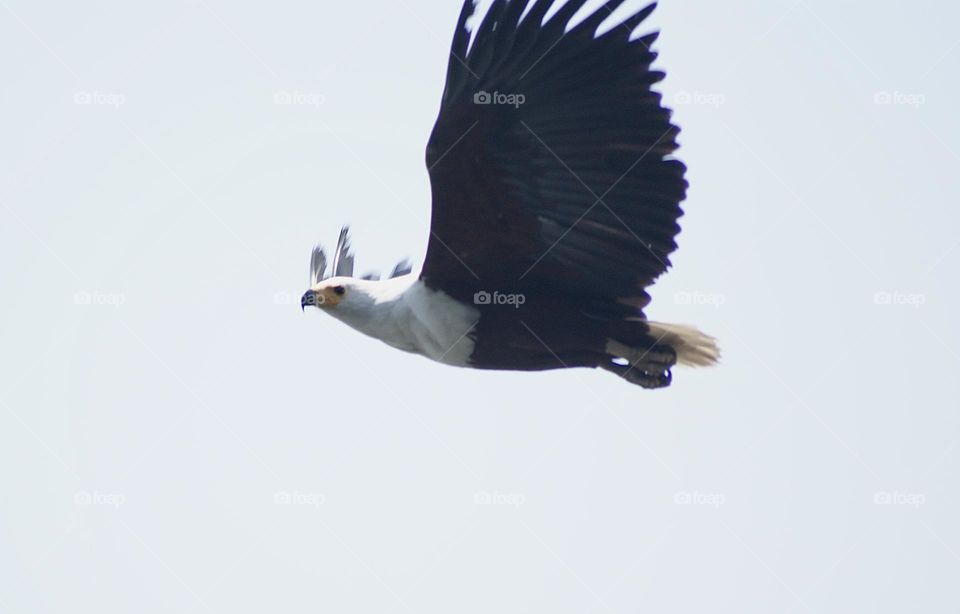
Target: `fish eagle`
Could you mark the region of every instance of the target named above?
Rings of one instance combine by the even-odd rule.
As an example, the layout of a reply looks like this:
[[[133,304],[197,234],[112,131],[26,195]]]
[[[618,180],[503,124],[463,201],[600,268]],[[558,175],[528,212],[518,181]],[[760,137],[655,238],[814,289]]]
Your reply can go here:
[[[325,250],[315,247],[311,265],[311,286],[301,301],[390,346],[450,365],[480,369],[528,371],[574,368],[601,368],[648,390],[670,386],[674,365],[707,366],[717,363],[719,353],[715,340],[692,327],[652,322],[643,314],[651,300],[646,290],[669,268],[688,184],[685,165],[674,157],[679,131],[653,86],[666,76],[650,67],[658,55],[650,49],[659,35],[634,36],[635,29],[654,11],[655,3],[633,14],[617,26],[598,36],[599,26],[624,0],[609,0],[577,24],[571,21],[587,0],[569,0],[547,20],[551,0],[495,0],[478,27],[467,27],[476,7],[473,0],[466,0],[456,27],[439,115],[427,147],[426,160],[432,187],[432,215],[429,241],[421,273],[413,274],[407,264],[399,265],[388,278],[356,277],[347,229],[342,230],[329,270]]]

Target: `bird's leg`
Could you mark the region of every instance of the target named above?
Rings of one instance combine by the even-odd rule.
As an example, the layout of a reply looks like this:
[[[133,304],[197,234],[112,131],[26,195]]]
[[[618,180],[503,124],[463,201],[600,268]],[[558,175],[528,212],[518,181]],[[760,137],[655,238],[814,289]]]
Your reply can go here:
[[[600,367],[633,384],[638,385],[646,389],[662,389],[670,386],[672,382],[672,372],[668,369],[650,371],[645,368],[637,366],[633,367],[612,362],[607,362]]]
[[[647,389],[657,389],[669,387],[672,382],[671,368],[677,364],[677,354],[671,346],[659,345],[646,350],[627,348],[628,351],[618,352],[627,356],[618,356],[629,364],[619,364],[615,362],[607,362],[601,367],[632,383]]]

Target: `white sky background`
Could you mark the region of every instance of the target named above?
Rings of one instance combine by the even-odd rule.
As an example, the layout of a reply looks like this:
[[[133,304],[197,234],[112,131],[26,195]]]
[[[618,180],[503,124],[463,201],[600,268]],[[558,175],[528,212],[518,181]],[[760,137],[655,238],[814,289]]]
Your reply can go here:
[[[250,3],[204,0],[160,3],[0,1],[0,72],[4,77],[0,134],[0,284],[0,612],[776,612],[954,612],[960,599],[960,538],[957,287],[960,141],[957,22],[960,10],[942,2],[828,2],[824,0],[663,1],[648,28],[662,28],[660,67],[670,71],[662,90],[675,109],[692,186],[674,270],[655,288],[651,318],[695,324],[721,338],[724,366],[709,372],[677,371],[671,390],[650,394],[599,372],[487,373],[451,369],[383,347],[316,313],[302,315],[296,300],[305,288],[310,246],[334,241],[341,222],[352,222],[359,268],[386,270],[407,254],[419,263],[428,235],[429,187],[422,154],[437,111],[458,2],[398,0]],[[276,105],[279,90],[319,104]],[[478,492],[491,492],[497,505],[475,505]],[[274,503],[286,491],[293,505]]]

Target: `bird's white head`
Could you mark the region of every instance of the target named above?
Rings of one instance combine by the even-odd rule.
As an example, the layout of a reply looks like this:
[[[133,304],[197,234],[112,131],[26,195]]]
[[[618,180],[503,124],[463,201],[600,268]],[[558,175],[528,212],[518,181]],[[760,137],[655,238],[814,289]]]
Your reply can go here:
[[[335,315],[335,312],[356,311],[371,303],[372,299],[364,285],[369,285],[370,282],[347,277],[333,277],[317,283],[302,296],[301,305],[304,310],[309,306],[317,308]]]
[[[301,298],[301,306],[304,311],[308,306],[319,309],[356,328],[366,325],[373,315],[374,308],[395,299],[409,282],[410,265],[405,261],[397,265],[387,280],[379,282],[379,276],[371,274],[360,278],[353,277],[354,257],[350,249],[349,229],[345,226],[341,231],[328,276],[326,254],[320,246],[315,247],[312,253],[310,275],[310,288]]]

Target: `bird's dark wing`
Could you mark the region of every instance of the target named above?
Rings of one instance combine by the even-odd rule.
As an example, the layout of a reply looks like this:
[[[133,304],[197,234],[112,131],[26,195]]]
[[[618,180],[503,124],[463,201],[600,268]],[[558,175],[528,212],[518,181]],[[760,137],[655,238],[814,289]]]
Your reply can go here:
[[[684,164],[669,157],[676,150],[679,131],[651,87],[665,76],[650,68],[657,55],[650,50],[657,34],[631,40],[632,31],[655,9],[652,4],[598,38],[595,30],[624,0],[611,0],[567,32],[568,22],[587,0],[569,0],[546,24],[542,22],[553,1],[538,0],[520,22],[530,0],[495,0],[471,44],[466,24],[475,7],[466,0],[455,34],[441,110],[426,151],[433,196],[431,235],[422,276],[426,284],[468,301],[475,288],[515,288],[609,299],[641,308],[649,301],[644,289],[668,268],[687,187]]]

